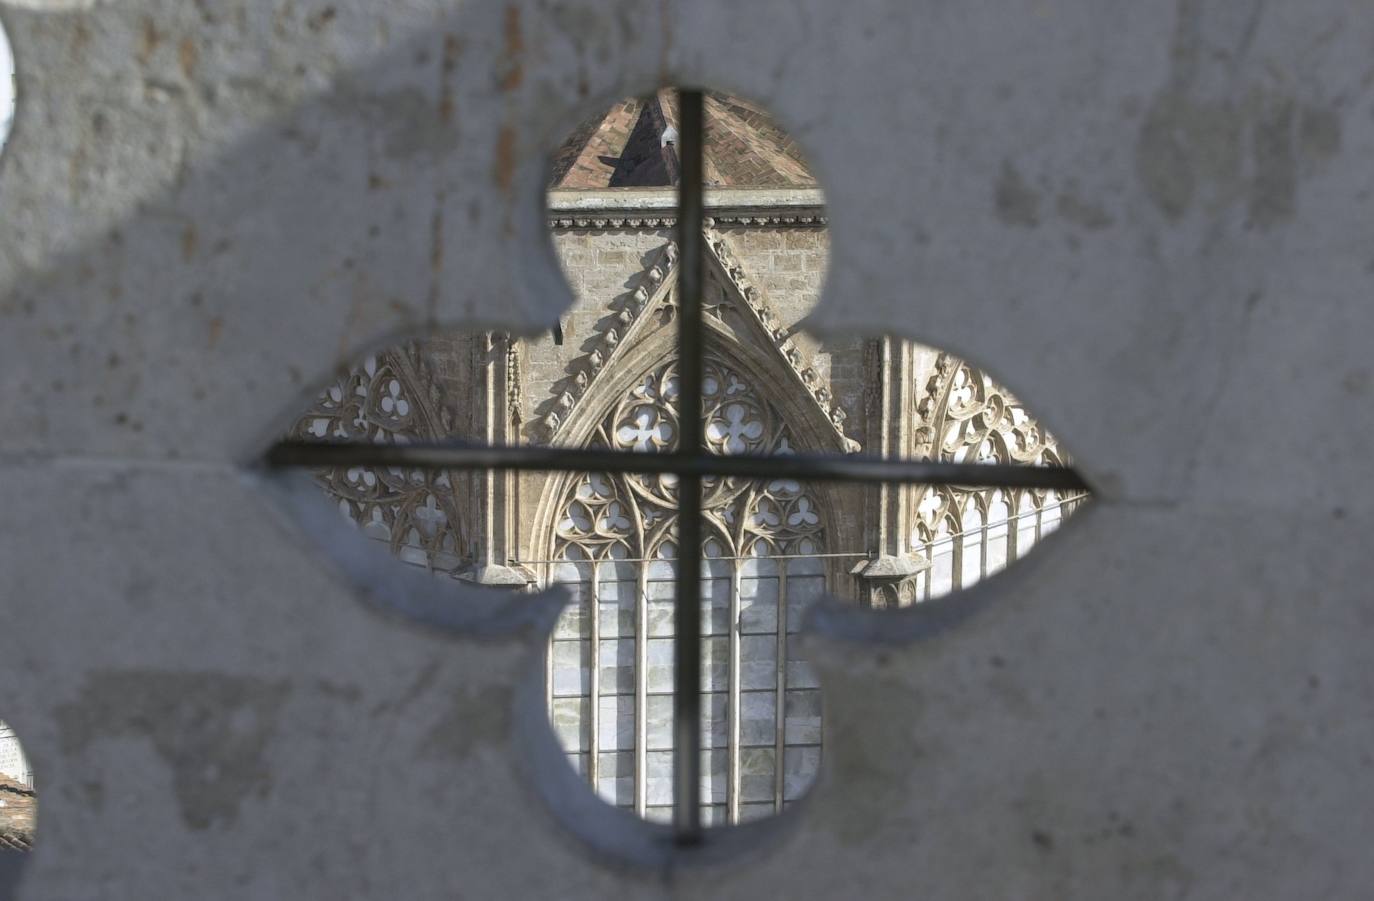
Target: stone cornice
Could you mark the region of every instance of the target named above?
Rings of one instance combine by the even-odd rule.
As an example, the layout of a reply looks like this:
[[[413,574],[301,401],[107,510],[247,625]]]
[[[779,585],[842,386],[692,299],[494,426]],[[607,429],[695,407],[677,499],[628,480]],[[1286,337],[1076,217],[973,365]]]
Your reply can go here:
[[[623,188],[599,190],[557,190],[549,192],[547,210],[550,227],[554,229],[665,228],[676,225],[677,191],[671,188]],[[827,225],[822,191],[817,188],[707,188],[704,197],[707,227],[732,225],[817,228]]]

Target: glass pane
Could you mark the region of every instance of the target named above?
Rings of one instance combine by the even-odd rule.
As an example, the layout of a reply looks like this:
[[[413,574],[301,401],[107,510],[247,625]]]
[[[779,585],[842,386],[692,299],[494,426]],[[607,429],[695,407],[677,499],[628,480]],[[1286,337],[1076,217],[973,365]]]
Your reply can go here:
[[[553,692],[556,697],[587,695],[590,691],[591,648],[587,642],[577,641],[555,640],[553,644],[552,659],[552,672]]]
[[[635,690],[634,677],[636,644],[633,638],[604,640],[600,641],[600,694],[605,695],[632,695]],[[582,647],[590,647],[589,643],[583,643]]]

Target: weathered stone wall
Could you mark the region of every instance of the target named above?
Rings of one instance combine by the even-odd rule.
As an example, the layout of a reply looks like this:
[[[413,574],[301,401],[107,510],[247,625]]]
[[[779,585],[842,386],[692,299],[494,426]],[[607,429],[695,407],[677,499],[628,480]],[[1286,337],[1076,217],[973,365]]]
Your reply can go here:
[[[1374,297],[1374,17],[1360,0],[1297,3],[1077,0],[985,5],[902,0],[511,3],[118,0],[60,14],[4,5],[18,68],[19,109],[0,166],[0,596],[0,674],[5,710],[42,778],[38,839],[17,892],[21,898],[878,897],[1088,899],[1364,898],[1374,880],[1366,823],[1373,805],[1369,586],[1374,580],[1369,339]],[[572,301],[544,239],[544,173],[554,143],[596,108],[662,83],[713,84],[762,101],[805,147],[827,191],[832,271],[813,323],[824,335],[893,332],[948,348],[988,368],[1045,419],[1098,489],[1098,500],[1020,565],[964,594],[891,614],[819,610],[805,644],[823,673],[826,756],[816,789],[768,832],[713,837],[701,854],[744,855],[735,866],[710,866],[595,806],[556,761],[542,706],[524,702],[553,611],[539,598],[512,604],[375,559],[363,539],[329,531],[337,515],[248,467],[337,367],[371,345],[438,325],[539,330]]]
[[[556,346],[549,332],[522,339],[527,361],[525,372],[526,422],[532,422],[545,408],[555,388],[573,373],[573,363],[597,345],[598,326],[603,326],[609,310],[643,282],[641,277],[665,243],[676,238],[673,230],[583,230],[561,229],[554,232],[554,243],[562,269],[575,295],[575,304],[560,318],[565,344]],[[826,267],[827,239],[824,228],[728,227],[721,229],[752,282],[761,288],[781,327],[791,330],[816,307]],[[856,415],[861,415],[862,344],[857,340],[824,343],[802,332],[796,338],[824,380],[837,377],[835,387]],[[833,354],[846,357],[831,375]]]
[[[561,230],[554,233],[553,239],[563,272],[577,300],[560,318],[564,337],[563,346],[556,346],[549,332],[525,338],[526,422],[531,423],[531,438],[538,434],[533,425],[555,395],[555,386],[572,376],[572,363],[592,350],[599,336],[597,327],[607,318],[613,305],[622,302],[639,283],[640,277],[667,242],[673,238],[671,230]]]
[[[819,300],[827,266],[829,245],[828,234],[824,228],[780,228],[727,226],[720,229],[754,284],[758,286],[786,329],[798,329],[794,339],[810,360],[822,382],[828,384],[848,416],[845,427],[847,434],[861,441],[866,425],[863,397],[865,377],[863,339],[858,337],[821,340],[796,327],[812,311]]]

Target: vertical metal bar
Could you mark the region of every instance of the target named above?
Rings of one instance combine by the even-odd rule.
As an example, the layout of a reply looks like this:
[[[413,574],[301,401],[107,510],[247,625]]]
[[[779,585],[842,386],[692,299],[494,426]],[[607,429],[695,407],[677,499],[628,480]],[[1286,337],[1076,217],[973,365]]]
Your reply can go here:
[[[677,843],[692,844],[701,839],[700,783],[701,755],[701,483],[699,475],[686,475],[679,478],[679,553],[675,602],[674,790],[673,828]],[[702,417],[702,323],[701,300],[703,272],[703,97],[700,91],[686,90],[678,92],[681,175],[679,186],[678,241],[680,250],[679,301],[679,451],[688,454],[704,453]]]
[[[634,754],[634,812],[643,819],[647,815],[647,783],[648,779],[647,756],[648,688],[648,657],[649,623],[647,602],[649,590],[649,569],[652,564],[641,562],[637,565],[637,589],[635,623]]]
[[[785,760],[785,707],[787,683],[788,630],[787,577],[789,560],[779,558],[776,562],[777,574],[777,634],[776,655],[777,659],[776,682],[777,699],[775,709],[775,748],[774,803],[776,812],[782,812],[785,798],[784,764]]]
[[[727,822],[734,825],[740,821],[741,770],[742,668],[740,616],[740,573],[742,560],[736,559],[731,562],[730,581],[727,684],[728,689],[727,712]]]
[[[589,604],[590,610],[589,635],[590,646],[589,665],[589,682],[590,705],[588,715],[590,726],[587,778],[594,793],[598,793],[599,781],[600,698],[601,694],[600,678],[601,666],[600,601],[601,560],[593,560],[592,565],[592,578]]]

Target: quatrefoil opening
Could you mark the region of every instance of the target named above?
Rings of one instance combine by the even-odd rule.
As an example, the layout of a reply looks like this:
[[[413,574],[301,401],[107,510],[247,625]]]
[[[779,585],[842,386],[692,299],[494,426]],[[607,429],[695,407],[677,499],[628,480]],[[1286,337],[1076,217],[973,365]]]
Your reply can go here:
[[[522,689],[522,705],[545,710],[553,733],[523,732],[536,768],[562,767],[568,778],[545,796],[567,823],[595,815],[594,796],[639,818],[667,822],[673,812],[674,582],[679,554],[678,479],[670,473],[544,472],[353,465],[319,471],[316,481],[349,521],[406,562],[446,579],[534,595],[522,614],[495,597],[480,610],[449,610],[413,582],[355,570],[371,594],[423,621],[480,634],[531,625],[548,632],[543,674]],[[680,439],[678,318],[681,256],[676,229],[677,126],[673,92],[661,91],[588,120],[561,146],[552,166],[547,208],[553,247],[577,298],[554,328],[538,335],[439,332],[373,354],[322,391],[291,437],[401,446],[449,440],[645,454],[674,452]],[[710,475],[703,477],[701,815],[706,825],[740,824],[775,814],[800,801],[820,770],[823,733],[820,680],[800,652],[803,620],[822,597],[839,601],[834,610],[911,608],[971,586],[1023,556],[1082,502],[1086,495],[1035,487],[854,483]],[[823,196],[798,148],[760,107],[732,96],[708,93],[707,112],[702,441],[706,453],[722,457],[824,453],[967,464],[1063,466],[1067,455],[1016,398],[967,360],[903,338],[816,338],[802,327],[823,286],[828,240]],[[600,818],[620,846],[660,846],[618,820]],[[560,613],[541,598],[551,587],[572,597]]]

